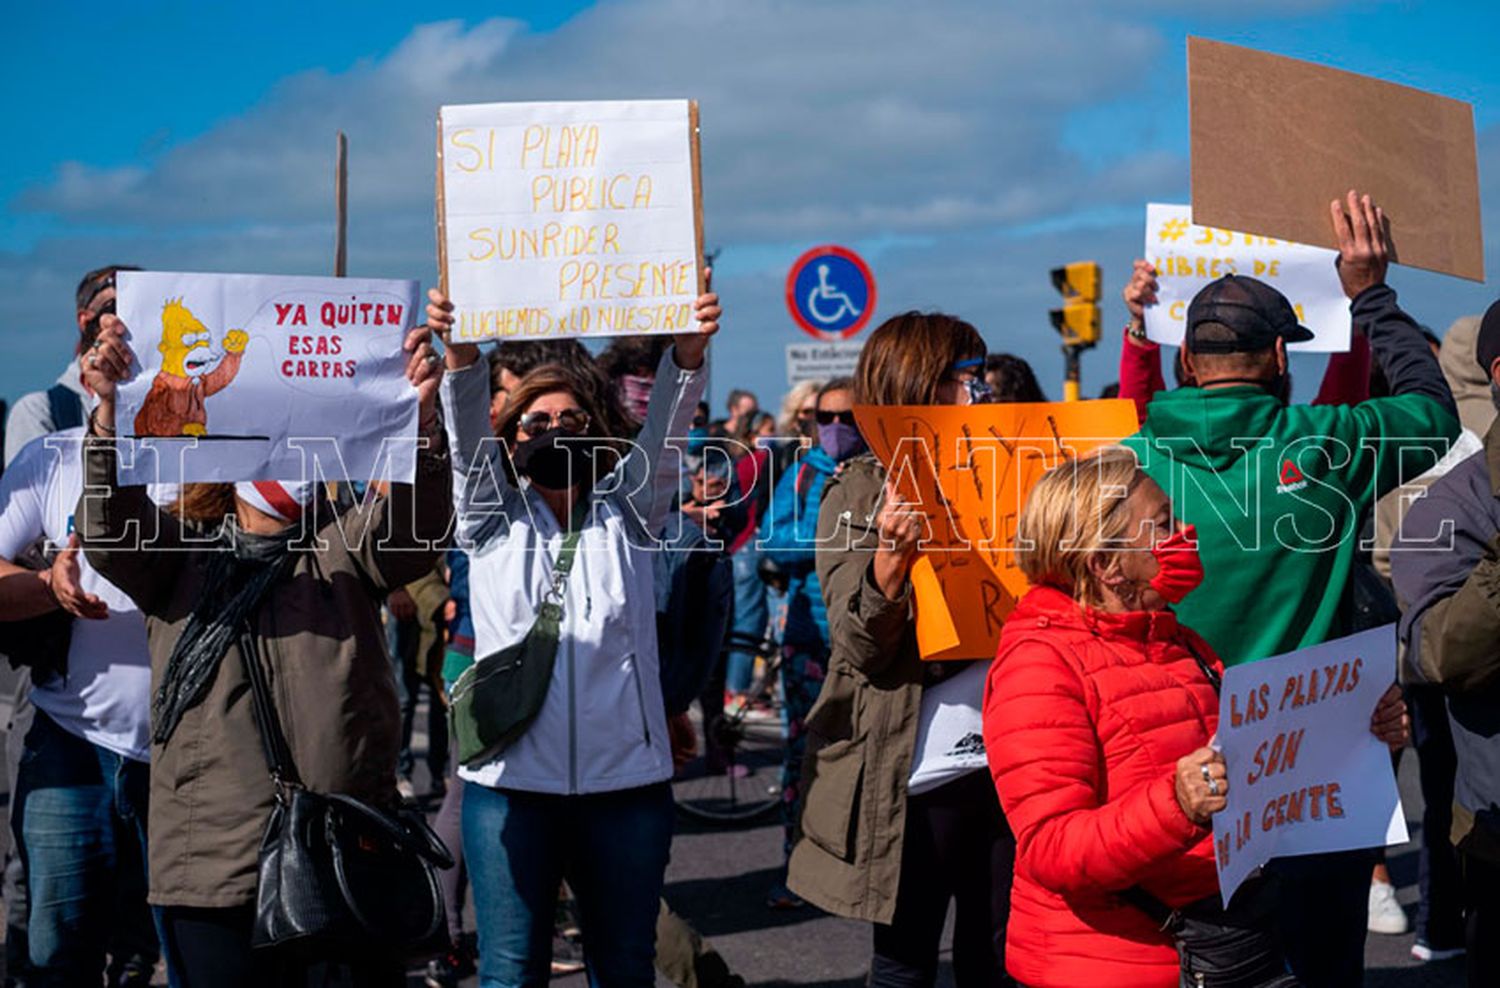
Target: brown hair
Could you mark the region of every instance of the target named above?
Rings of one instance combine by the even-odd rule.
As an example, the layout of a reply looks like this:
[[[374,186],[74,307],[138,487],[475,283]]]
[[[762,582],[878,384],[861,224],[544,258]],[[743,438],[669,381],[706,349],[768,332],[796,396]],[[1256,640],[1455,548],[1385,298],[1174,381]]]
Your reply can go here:
[[[567,392],[589,416],[589,423],[582,435],[614,440],[623,438],[613,429],[619,419],[612,406],[608,395],[590,378],[557,364],[545,364],[527,373],[510,393],[496,424],[496,433],[512,450],[515,446],[519,421],[537,399],[549,393]],[[616,457],[594,457],[595,471],[594,483],[609,472],[624,452],[622,444],[615,442],[604,443],[615,450]]]
[[[985,357],[987,347],[978,332],[970,323],[946,314],[909,311],[886,320],[871,336],[863,347],[854,376],[854,397],[856,404],[899,405],[928,405],[938,403],[938,390],[957,361]]]
[[[1099,554],[1113,551],[1132,538],[1129,515],[1122,506],[1142,476],[1135,453],[1123,447],[1105,447],[1081,458],[1066,460],[1042,475],[1029,494],[1017,523],[1016,546],[1020,570],[1033,585],[1051,585],[1068,593],[1084,605],[1097,606],[1101,597],[1095,576],[1089,568],[1089,561]]]
[[[181,486],[177,497],[171,504],[168,510],[182,519],[209,525],[219,524],[225,516],[235,514],[235,486],[229,483],[186,483]]]

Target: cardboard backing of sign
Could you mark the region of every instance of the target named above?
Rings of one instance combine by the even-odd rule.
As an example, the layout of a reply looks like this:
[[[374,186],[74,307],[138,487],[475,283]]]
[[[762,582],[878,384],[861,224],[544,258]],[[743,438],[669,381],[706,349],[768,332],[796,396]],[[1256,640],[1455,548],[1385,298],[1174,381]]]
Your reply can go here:
[[[1398,262],[1483,282],[1484,272],[1475,134],[1471,104],[1403,86],[1298,60],[1200,38],[1188,38],[1193,222],[1337,249],[1328,204],[1353,189],[1368,194],[1385,210]]]
[[[1076,402],[914,406],[855,406],[856,422],[872,451],[886,467],[901,498],[927,517],[927,532],[911,570],[919,654],[926,660],[991,659],[996,653],[1002,623],[1028,588],[1014,545],[1017,521],[1030,491],[1043,473],[1064,460],[1115,443],[1139,428],[1133,401],[1114,399]]]

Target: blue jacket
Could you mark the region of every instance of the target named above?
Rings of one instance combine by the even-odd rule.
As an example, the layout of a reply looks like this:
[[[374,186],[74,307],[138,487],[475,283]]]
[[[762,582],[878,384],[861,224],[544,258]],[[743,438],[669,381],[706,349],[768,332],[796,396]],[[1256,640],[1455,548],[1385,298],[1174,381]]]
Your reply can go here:
[[[774,490],[769,511],[759,526],[759,548],[789,575],[788,610],[782,644],[800,647],[816,646],[826,650],[829,638],[827,615],[819,581],[814,567],[817,524],[821,499],[826,482],[838,465],[821,447],[815,446],[783,473]]]

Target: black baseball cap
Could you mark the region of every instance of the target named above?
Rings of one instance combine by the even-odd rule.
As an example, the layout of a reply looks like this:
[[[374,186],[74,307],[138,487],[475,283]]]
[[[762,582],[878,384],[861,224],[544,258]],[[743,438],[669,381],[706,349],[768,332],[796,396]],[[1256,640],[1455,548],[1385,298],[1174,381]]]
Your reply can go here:
[[[1500,359],[1500,300],[1490,306],[1482,318],[1475,342],[1476,358],[1485,375],[1489,377],[1495,360]]]
[[[1192,353],[1223,353],[1260,351],[1272,346],[1278,337],[1291,343],[1312,340],[1315,335],[1299,323],[1295,311],[1283,294],[1258,279],[1230,274],[1212,282],[1200,290],[1187,307],[1185,346]],[[1219,324],[1231,330],[1236,338],[1232,340],[1197,340],[1195,329],[1205,323]]]

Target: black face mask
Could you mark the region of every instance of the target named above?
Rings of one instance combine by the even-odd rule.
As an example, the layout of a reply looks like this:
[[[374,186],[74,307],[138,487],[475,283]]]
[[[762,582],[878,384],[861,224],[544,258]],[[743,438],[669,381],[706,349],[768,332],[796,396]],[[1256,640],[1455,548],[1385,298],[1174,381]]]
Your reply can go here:
[[[574,440],[585,439],[558,427],[553,427],[538,435],[516,444],[513,455],[513,463],[518,473],[529,478],[534,485],[553,490],[565,490],[573,485],[592,481],[593,456],[596,442],[583,441],[553,442],[560,437]]]

